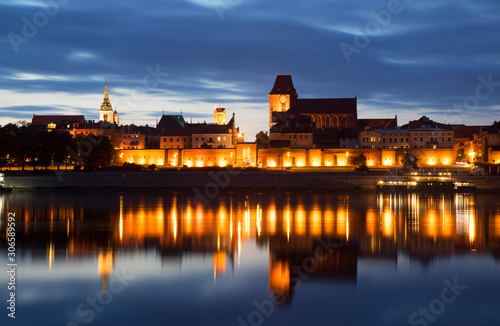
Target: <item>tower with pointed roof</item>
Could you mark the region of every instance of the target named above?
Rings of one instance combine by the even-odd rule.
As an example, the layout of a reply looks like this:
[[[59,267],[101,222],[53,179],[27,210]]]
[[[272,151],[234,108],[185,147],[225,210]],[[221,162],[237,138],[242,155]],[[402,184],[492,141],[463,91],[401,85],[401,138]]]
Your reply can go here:
[[[291,75],[278,75],[271,91],[269,94],[269,123],[271,128],[273,124],[272,119],[273,112],[284,112],[291,108],[291,102],[295,100],[298,96],[293,84]]]
[[[103,102],[101,105],[100,110],[100,121],[106,121],[106,122],[119,124],[118,115],[119,114],[115,111],[117,110],[113,111],[113,109],[109,99],[108,86],[106,81],[105,88],[105,90]]]

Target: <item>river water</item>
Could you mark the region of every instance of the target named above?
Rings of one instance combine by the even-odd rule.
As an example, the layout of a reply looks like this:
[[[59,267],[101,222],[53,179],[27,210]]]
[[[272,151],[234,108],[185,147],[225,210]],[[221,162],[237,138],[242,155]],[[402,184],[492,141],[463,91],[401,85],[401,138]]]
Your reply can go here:
[[[7,271],[8,248],[5,240],[8,215],[15,216],[16,268],[16,320],[7,316],[9,274],[4,272],[0,279],[0,286],[4,305],[0,319],[16,325],[368,325],[500,325],[500,202],[497,194],[462,195],[458,194],[291,193],[227,193],[211,199],[196,197],[191,193],[77,191],[0,194],[1,263]]]

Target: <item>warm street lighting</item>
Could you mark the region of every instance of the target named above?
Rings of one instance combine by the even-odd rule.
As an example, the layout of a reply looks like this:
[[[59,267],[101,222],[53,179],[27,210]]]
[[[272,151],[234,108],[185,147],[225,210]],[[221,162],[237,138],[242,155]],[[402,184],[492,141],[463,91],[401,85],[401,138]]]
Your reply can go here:
[[[473,150],[470,150],[468,154],[469,154],[470,159],[471,163],[474,161],[475,153]]]

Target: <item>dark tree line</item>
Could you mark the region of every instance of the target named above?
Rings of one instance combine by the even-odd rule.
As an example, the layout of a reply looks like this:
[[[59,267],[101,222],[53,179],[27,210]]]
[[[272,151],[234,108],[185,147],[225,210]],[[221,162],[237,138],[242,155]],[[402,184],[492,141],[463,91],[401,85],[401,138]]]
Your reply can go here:
[[[24,122],[19,122],[15,124],[10,123],[0,128],[0,170],[5,168],[20,167],[23,171],[27,165],[36,168],[43,168],[47,169],[50,165],[56,165],[58,169],[66,164],[78,166],[83,166],[87,169],[91,169],[107,167],[112,164],[114,152],[111,143],[108,138],[103,136],[97,137],[93,136],[73,138],[68,132],[56,130],[51,131],[45,130],[41,130],[32,125],[28,125]]]

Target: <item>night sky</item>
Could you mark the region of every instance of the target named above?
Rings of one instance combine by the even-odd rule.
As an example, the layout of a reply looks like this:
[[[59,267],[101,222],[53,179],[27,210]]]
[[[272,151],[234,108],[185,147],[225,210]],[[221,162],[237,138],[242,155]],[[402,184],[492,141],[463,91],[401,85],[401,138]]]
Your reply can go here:
[[[255,133],[268,128],[268,96],[277,73],[292,74],[299,98],[358,97],[358,117],[390,118],[397,114],[400,125],[424,115],[443,123],[489,124],[499,119],[500,103],[500,2],[496,0],[467,1],[463,0],[350,1],[314,0],[305,1],[211,0],[45,0],[0,0],[0,124],[22,120],[31,120],[33,114],[84,114],[87,119],[98,119],[98,111],[103,98],[104,82],[108,81],[111,103],[119,111],[121,124],[153,124],[163,114],[183,114],[187,120],[213,122],[213,108],[220,105],[235,113],[237,123],[246,134],[245,140],[253,142]]]

